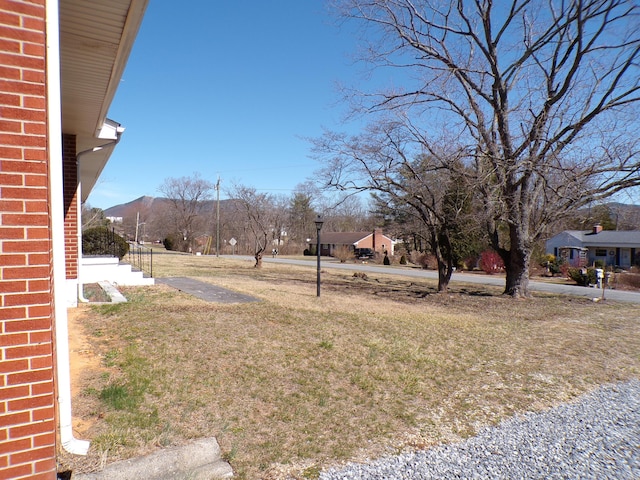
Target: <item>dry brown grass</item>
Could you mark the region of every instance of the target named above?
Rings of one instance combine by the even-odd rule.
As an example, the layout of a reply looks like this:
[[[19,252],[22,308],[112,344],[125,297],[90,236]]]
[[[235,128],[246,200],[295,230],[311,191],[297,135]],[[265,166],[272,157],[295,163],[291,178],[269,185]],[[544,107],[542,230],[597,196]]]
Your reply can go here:
[[[124,289],[130,303],[89,308],[82,320],[84,330],[108,369],[88,376],[83,392],[74,399],[74,414],[93,423],[83,436],[94,440],[88,459],[64,459],[76,471],[94,467],[104,458],[112,461],[203,436],[216,436],[238,478],[313,478],[318,468],[411,448],[420,448],[465,437],[518,412],[543,409],[571,399],[602,384],[640,375],[640,334],[636,306],[551,296],[519,301],[501,297],[499,289],[453,284],[450,295],[435,294],[435,283],[371,274],[366,280],[345,272],[324,271],[322,297],[315,297],[315,270],[267,263],[262,270],[254,270],[252,263],[207,257],[159,255],[154,259],[154,271],[160,275],[191,276],[261,298],[259,303],[228,305],[207,303],[163,286]],[[124,407],[108,395],[112,393],[124,395]]]

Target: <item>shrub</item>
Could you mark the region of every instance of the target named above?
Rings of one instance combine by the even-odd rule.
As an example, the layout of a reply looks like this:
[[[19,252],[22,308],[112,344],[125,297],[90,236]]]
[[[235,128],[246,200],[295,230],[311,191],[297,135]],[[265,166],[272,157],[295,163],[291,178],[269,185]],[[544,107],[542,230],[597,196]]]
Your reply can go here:
[[[419,265],[424,269],[437,269],[437,260],[435,255],[426,253],[416,252],[412,252],[412,263]]]
[[[628,272],[623,272],[625,273],[616,274],[615,281],[616,285],[633,289],[640,289],[640,274],[636,273]]]
[[[386,253],[383,260],[383,264],[386,265],[390,265],[390,263],[391,263],[389,258],[387,254]]]
[[[399,264],[404,265],[408,264],[407,263],[407,260],[405,255],[404,254],[400,257]]]
[[[163,244],[166,250],[171,251],[173,251],[175,242],[173,237],[169,236],[163,240]]]
[[[572,280],[576,282],[577,285],[583,286],[587,286],[591,284],[596,284],[597,282],[595,268],[586,268],[586,275],[582,273],[584,269],[570,267],[567,271],[567,277]]]
[[[334,250],[333,255],[335,258],[339,259],[341,263],[345,263],[348,260],[353,258],[354,254],[352,249],[346,245],[341,245]]]
[[[84,231],[82,235],[82,252],[86,255],[100,255],[117,256],[120,260],[129,252],[129,245],[122,237],[106,227],[94,227]]]
[[[480,260],[480,267],[485,273],[489,274],[493,274],[501,272],[504,268],[504,264],[502,259],[496,251],[492,250],[486,250],[481,253]]]
[[[479,260],[477,256],[468,256],[462,261],[461,265],[461,269],[466,270],[472,271],[473,270],[478,266]]]

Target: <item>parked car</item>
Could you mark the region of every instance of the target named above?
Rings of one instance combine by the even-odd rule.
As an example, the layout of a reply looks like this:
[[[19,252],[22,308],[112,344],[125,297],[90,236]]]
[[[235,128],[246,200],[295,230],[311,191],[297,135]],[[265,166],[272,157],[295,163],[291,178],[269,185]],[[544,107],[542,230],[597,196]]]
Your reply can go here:
[[[355,251],[355,257],[358,259],[371,259],[375,257],[375,253],[373,249],[369,248],[356,248]]]

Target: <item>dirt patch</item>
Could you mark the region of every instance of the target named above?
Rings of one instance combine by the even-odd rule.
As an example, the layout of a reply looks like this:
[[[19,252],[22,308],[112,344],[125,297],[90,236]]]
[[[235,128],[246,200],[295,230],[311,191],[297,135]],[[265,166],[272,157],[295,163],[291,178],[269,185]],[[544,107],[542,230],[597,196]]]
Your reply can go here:
[[[86,378],[93,376],[98,372],[102,370],[100,357],[91,346],[82,324],[81,319],[85,316],[88,307],[84,305],[80,305],[76,308],[68,309],[69,348],[71,389],[72,398],[77,398],[86,386]],[[74,429],[80,437],[95,423],[95,417],[86,417],[82,418],[74,417],[73,422]]]

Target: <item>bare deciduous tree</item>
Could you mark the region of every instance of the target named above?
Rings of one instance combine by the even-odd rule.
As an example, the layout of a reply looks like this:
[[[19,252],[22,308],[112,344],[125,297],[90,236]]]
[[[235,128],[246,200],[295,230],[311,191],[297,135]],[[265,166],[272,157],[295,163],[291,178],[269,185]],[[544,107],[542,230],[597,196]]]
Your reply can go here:
[[[424,152],[437,151],[440,139],[432,134],[440,124],[466,148],[466,166],[474,166],[474,182],[484,199],[487,225],[492,243],[505,262],[506,274],[505,294],[515,297],[528,296],[529,266],[534,242],[545,234],[549,225],[578,208],[640,184],[638,102],[640,98],[640,7],[632,0],[514,0],[510,2],[399,0],[334,0],[342,16],[365,22],[368,44],[367,59],[380,69],[389,68],[397,73],[393,79],[404,86],[369,93],[351,92],[370,113],[394,114],[405,119]]]
[[[234,199],[237,210],[238,219],[243,219],[245,223],[245,227],[249,235],[249,240],[253,243],[254,247],[255,268],[261,268],[263,255],[268,245],[269,236],[274,227],[274,207],[273,200],[270,194],[266,193],[260,193],[254,188],[235,184],[229,193],[230,197]]]
[[[176,239],[182,242],[183,250],[187,251],[191,251],[194,239],[196,235],[203,202],[210,199],[214,186],[211,182],[203,179],[196,173],[192,177],[170,178],[165,179],[164,183],[159,187],[159,191],[167,198],[170,204],[170,209],[171,219],[173,223],[173,234],[176,235]]]
[[[446,291],[455,267],[453,237],[456,225],[462,213],[465,202],[464,197],[470,194],[461,181],[465,178],[451,173],[460,162],[460,153],[454,146],[442,151],[423,154],[415,149],[415,138],[405,123],[394,121],[381,121],[359,136],[328,134],[316,141],[315,152],[323,158],[324,167],[319,175],[325,185],[345,191],[366,191],[379,192],[391,205],[399,206],[424,228],[426,240],[437,260],[438,278],[438,291]]]

